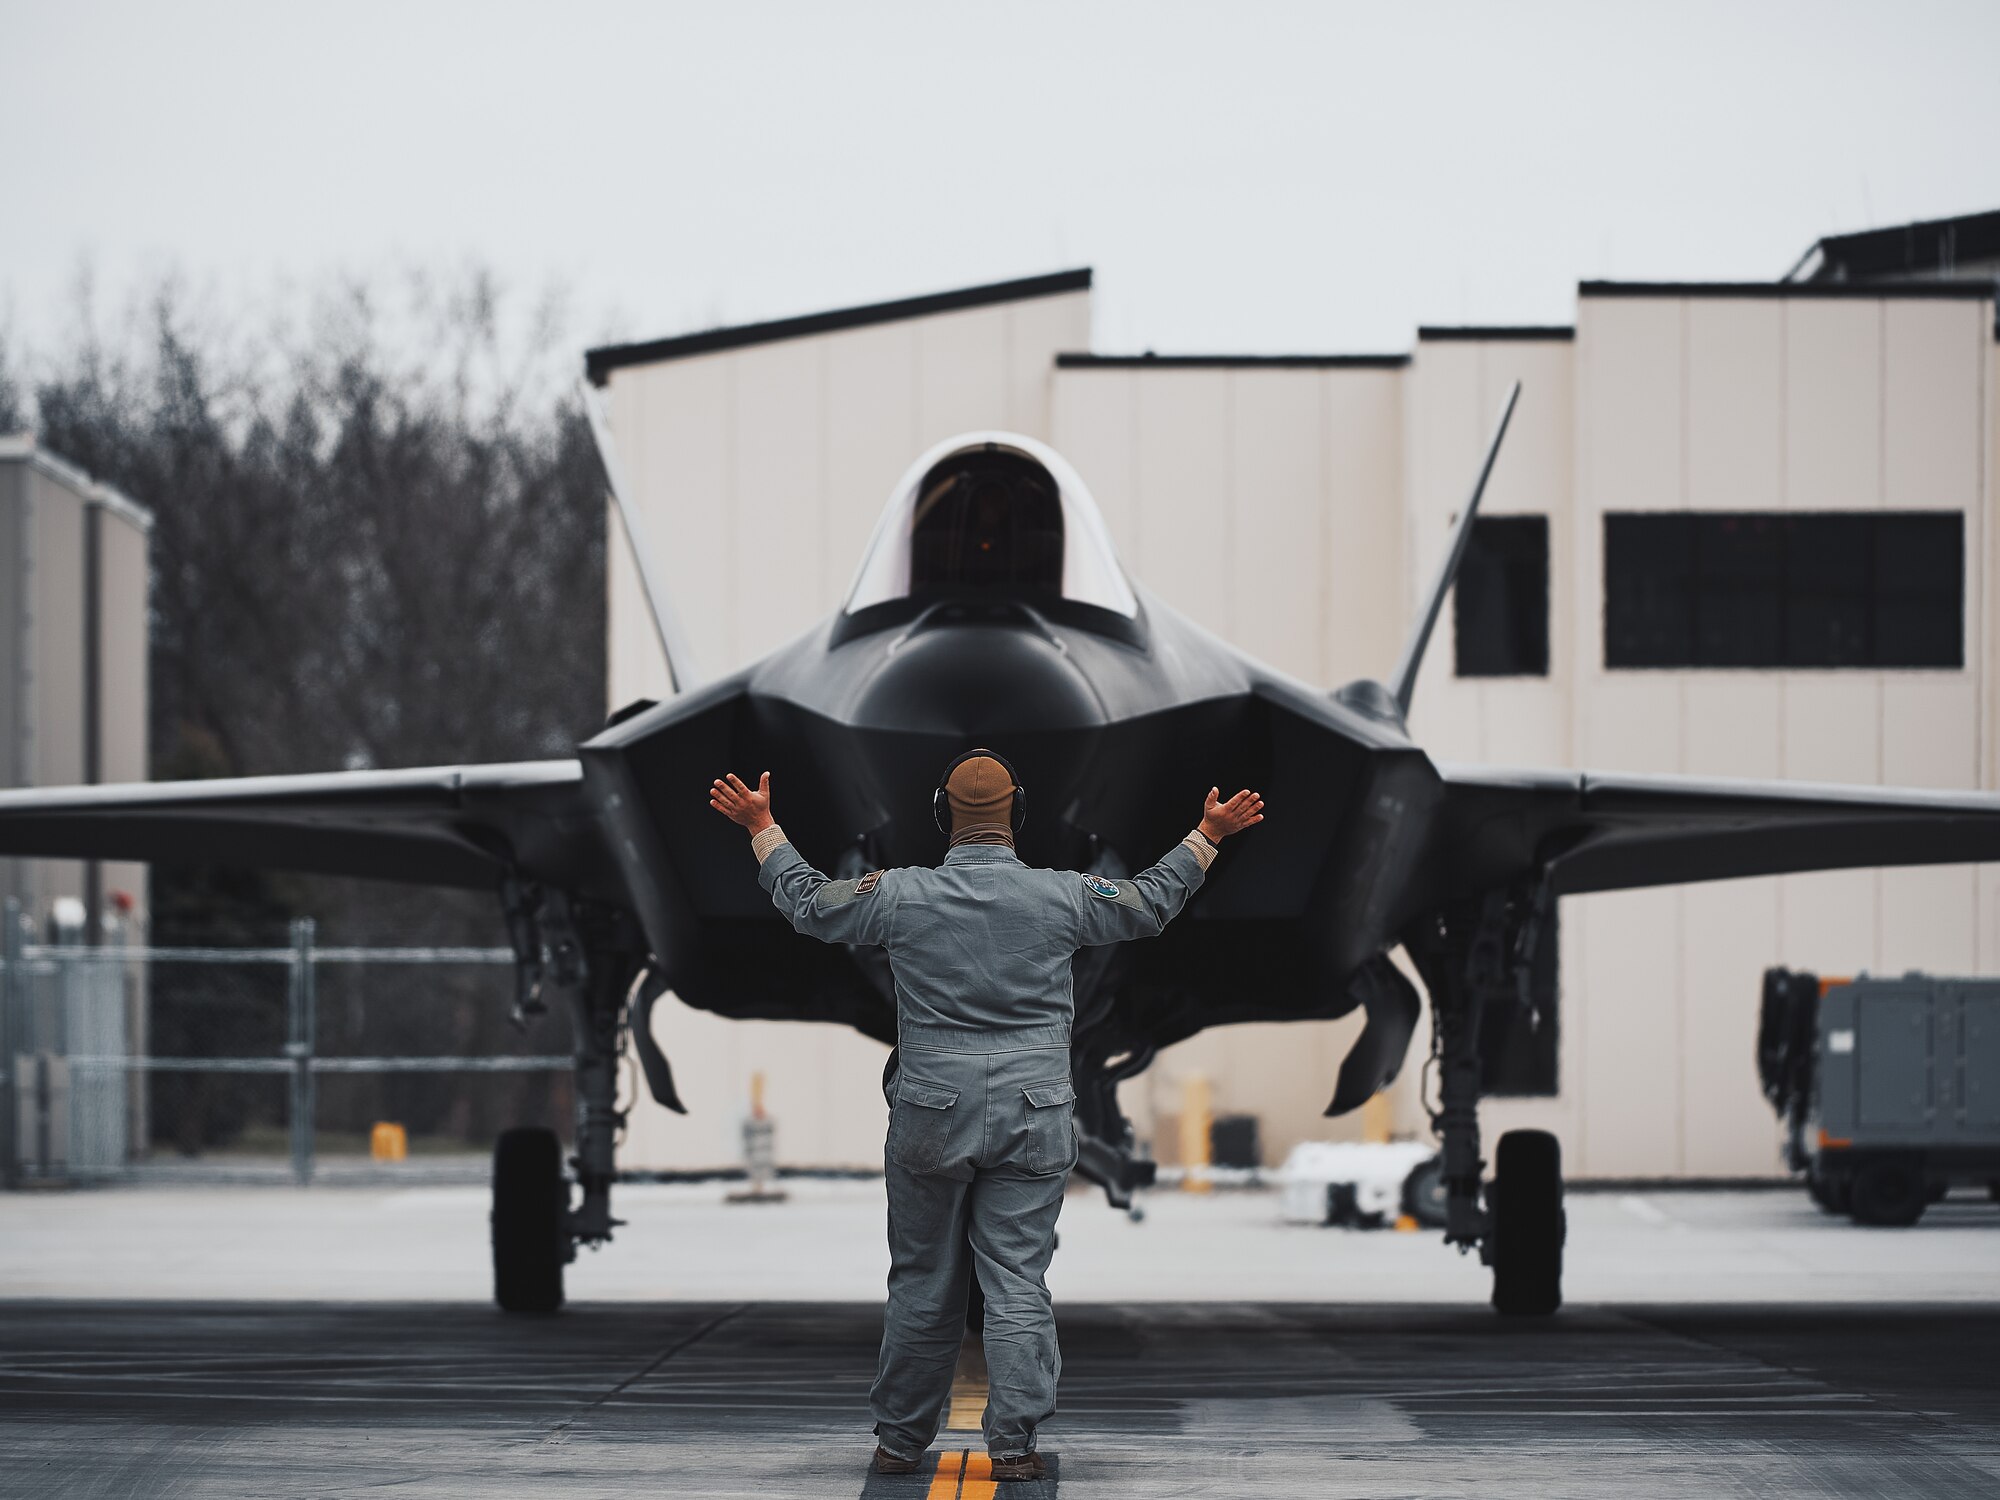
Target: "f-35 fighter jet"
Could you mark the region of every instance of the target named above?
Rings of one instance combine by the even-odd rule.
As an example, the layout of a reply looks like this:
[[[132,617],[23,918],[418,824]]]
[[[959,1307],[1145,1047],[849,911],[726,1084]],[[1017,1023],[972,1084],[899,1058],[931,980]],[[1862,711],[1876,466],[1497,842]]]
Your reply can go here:
[[[1478,1129],[1481,1019],[1520,1004],[1557,896],[1778,872],[2000,859],[2000,795],[1461,767],[1435,763],[1405,729],[1413,688],[1520,387],[1509,394],[1443,564],[1391,674],[1326,692],[1270,670],[1194,625],[1126,577],[1083,480],[1047,445],[1009,433],[970,433],[924,453],[892,492],[843,607],[803,638],[721,681],[693,681],[600,423],[607,474],[639,556],[678,693],[622,710],[570,759],[533,763],[0,792],[0,855],[230,863],[494,890],[517,952],[521,1008],[567,1003],[574,1019],[577,1115],[570,1173],[548,1132],[510,1131],[496,1154],[495,1287],[503,1307],[553,1308],[577,1245],[610,1239],[618,1059],[629,1039],[661,1104],[683,1107],[647,1019],[662,992],[725,1016],[838,1022],[893,1043],[891,980],[880,950],[831,948],[790,932],[758,887],[738,831],[707,808],[707,786],[725,769],[773,772],[788,833],[837,879],[941,857],[930,801],[940,767],[975,743],[1002,749],[1033,798],[1018,844],[1024,860],[1119,878],[1171,848],[1210,785],[1257,786],[1277,814],[1256,836],[1231,843],[1188,912],[1157,940],[1078,956],[1072,1058],[1083,1171],[1121,1205],[1151,1177],[1114,1094],[1163,1048],[1215,1025],[1365,1014],[1366,1024],[1334,1081],[1329,1114],[1355,1109],[1398,1073],[1421,1013],[1418,992],[1386,955],[1400,944],[1422,979],[1433,1011],[1445,1234],[1492,1264],[1497,1307],[1547,1313],[1559,1304],[1564,1215],[1556,1142],[1540,1132],[1510,1133],[1486,1182]]]

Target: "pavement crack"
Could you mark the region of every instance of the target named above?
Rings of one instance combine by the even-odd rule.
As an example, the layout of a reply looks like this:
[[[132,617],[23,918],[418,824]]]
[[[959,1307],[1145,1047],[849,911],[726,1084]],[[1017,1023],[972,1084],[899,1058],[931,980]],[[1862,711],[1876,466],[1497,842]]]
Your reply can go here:
[[[751,1303],[737,1304],[712,1318],[669,1346],[646,1365],[598,1396],[578,1411],[560,1421],[540,1440],[543,1445],[561,1445],[566,1443],[574,1424],[656,1371],[668,1361],[748,1309]]]

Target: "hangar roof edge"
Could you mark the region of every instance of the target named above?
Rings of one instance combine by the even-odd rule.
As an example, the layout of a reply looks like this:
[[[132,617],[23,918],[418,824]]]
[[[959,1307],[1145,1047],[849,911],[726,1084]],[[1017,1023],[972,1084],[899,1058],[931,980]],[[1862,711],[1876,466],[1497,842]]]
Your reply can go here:
[[[586,373],[592,384],[604,385],[613,370],[735,348],[1004,303],[1089,290],[1094,272],[1084,268],[776,320],[718,328],[669,338],[593,348],[585,352]]]
[[[1060,369],[1112,368],[1119,369],[1344,368],[1401,368],[1409,363],[1410,355],[1402,353],[1251,355],[1207,354],[1163,355],[1148,353],[1133,355],[1108,355],[1085,352],[1058,352],[1055,365]]]
[[[1996,290],[1994,281],[1939,281],[1919,282],[1644,282],[1582,281],[1578,288],[1578,297],[1698,297],[1800,299],[1995,300]]]
[[[1572,341],[1576,335],[1574,325],[1422,325],[1417,330],[1418,341]]]
[[[116,488],[99,480],[41,445],[31,433],[0,435],[0,461],[20,461],[69,489],[85,503],[100,505],[142,531],[151,532],[155,523],[151,510]]]

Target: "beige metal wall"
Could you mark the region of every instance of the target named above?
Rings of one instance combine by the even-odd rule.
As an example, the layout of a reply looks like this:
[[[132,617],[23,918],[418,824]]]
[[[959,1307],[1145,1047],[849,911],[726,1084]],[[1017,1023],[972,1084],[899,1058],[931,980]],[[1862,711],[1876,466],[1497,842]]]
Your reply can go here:
[[[873,525],[896,480],[925,448],[960,431],[997,428],[1048,438],[1055,354],[1089,346],[1089,297],[1076,291],[616,369],[609,378],[611,420],[621,457],[662,557],[668,585],[702,673],[711,678],[749,663],[824,619],[842,600]],[[726,1021],[670,1002],[656,1010],[656,1028],[691,1114],[673,1117],[644,1099],[634,1111],[621,1162],[639,1168],[699,1167],[740,1160],[739,1128],[753,1071],[764,1071],[781,1160],[879,1166],[884,1113],[879,1084],[886,1049],[841,1026]],[[609,603],[610,700],[614,706],[639,696],[666,697],[664,668],[624,537],[614,521]]]
[[[1164,601],[1261,660],[1310,684],[1328,686],[1388,672],[1399,647],[1407,608],[1403,579],[1404,383],[1400,368],[1245,365],[1207,368],[1087,365],[1057,372],[1053,443],[1076,468],[1101,505],[1126,569]],[[1360,1028],[1353,1020],[1221,1028],[1165,1050],[1149,1071],[1121,1088],[1122,1106],[1162,1159],[1173,1159],[1182,1090],[1193,1075],[1209,1079],[1215,1110],[1257,1114],[1264,1148],[1276,1159],[1298,1139],[1356,1137],[1360,1118],[1329,1122],[1321,1116],[1341,1060]]]
[[[21,437],[0,438],[0,694],[6,701],[0,712],[0,785],[65,785],[86,781],[86,611],[93,596],[86,579],[90,527],[98,530],[100,779],[146,779],[148,518],[140,508]],[[0,861],[0,896],[16,895],[37,925],[45,921],[56,898],[86,896],[85,867],[80,861]],[[130,895],[142,931],[148,884],[143,864],[106,863],[102,888]]]
[[[1577,499],[1571,590],[1593,623],[1602,605],[1602,513],[1609,509],[1956,509],[1966,514],[1966,667],[1957,671],[1606,672],[1597,631],[1576,634],[1573,760],[1595,768],[1949,787],[1993,786],[1992,763],[1980,744],[1983,684],[1990,669],[1987,427],[1991,420],[1991,303],[1881,299],[1583,297],[1578,318]],[[1565,949],[1572,1069],[1558,1122],[1578,1169],[1596,1175],[1735,1175],[1776,1169],[1776,1134],[1754,1079],[1755,985],[1762,967],[1778,962],[1823,972],[1990,972],[2000,965],[1994,871],[1950,867],[1741,881],[1569,902]]]
[[[1595,642],[1601,595],[1575,589],[1575,344],[1560,337],[1421,337],[1408,377],[1407,608],[1411,613],[1436,572],[1511,383],[1519,379],[1523,392],[1482,505],[1481,514],[1544,514],[1549,520],[1550,569],[1549,674],[1546,678],[1460,679],[1453,672],[1452,617],[1442,621],[1417,683],[1410,728],[1420,743],[1440,761],[1539,766],[1571,766],[1574,721],[1579,712],[1576,662],[1582,636]],[[1577,1012],[1584,1002],[1572,975],[1578,951],[1574,902],[1559,912],[1559,1097],[1552,1100],[1488,1100],[1481,1118],[1490,1140],[1509,1127],[1561,1128],[1570,1115],[1569,1094],[1579,1073]],[[1427,1137],[1427,1123],[1415,1098],[1420,1063],[1429,1046],[1428,1012],[1410,1053],[1414,1062],[1396,1087],[1395,1129]],[[1580,1170],[1572,1144],[1566,1138],[1571,1172]]]
[[[1385,671],[1437,562],[1509,381],[1525,392],[1485,509],[1550,517],[1551,671],[1545,679],[1456,680],[1448,629],[1435,642],[1418,688],[1413,729],[1440,760],[2000,788],[1995,622],[1988,598],[2000,544],[1988,519],[2000,505],[2000,359],[1989,302],[1789,296],[1583,296],[1574,337],[1422,337],[1407,368],[1086,364],[1054,370],[1054,353],[1087,348],[1088,297],[1077,294],[615,371],[611,383],[615,431],[663,549],[683,619],[709,671],[737,666],[806,628],[836,603],[890,483],[925,445],[960,429],[1008,425],[1052,440],[1094,489],[1128,570],[1167,602],[1279,669],[1322,687]],[[1535,1124],[1559,1132],[1572,1173],[1595,1176],[1743,1176],[1777,1171],[1776,1130],[1753,1075],[1757,985],[1764,966],[2000,973],[2000,876],[1950,868],[1757,880],[1568,901],[1562,906],[1560,1094],[1552,1099],[1489,1102],[1490,1131]],[[1601,530],[1606,509],[1958,508],[1967,514],[1967,666],[1951,672],[1608,672],[1603,668]],[[752,1069],[768,1072],[784,1159],[864,1163],[880,1156],[879,1047],[832,1028],[724,1022],[676,1009],[660,1027],[696,1113],[683,1122],[640,1110],[627,1157],[636,1166],[727,1162]],[[1361,1123],[1319,1117],[1354,1022],[1226,1028],[1173,1048],[1123,1095],[1141,1133],[1168,1147],[1182,1079],[1208,1076],[1218,1110],[1258,1113],[1270,1161],[1299,1139],[1353,1136]],[[611,580],[612,700],[659,693],[663,679],[628,559],[619,554]],[[1421,1129],[1413,1066],[1392,1090],[1392,1128]]]

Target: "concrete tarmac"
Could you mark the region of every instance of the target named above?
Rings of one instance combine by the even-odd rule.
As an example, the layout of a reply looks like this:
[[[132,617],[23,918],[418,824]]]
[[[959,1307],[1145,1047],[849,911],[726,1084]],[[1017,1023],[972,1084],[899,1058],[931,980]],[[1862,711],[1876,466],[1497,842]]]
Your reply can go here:
[[[2000,1211],[1982,1200],[1953,1200],[1910,1231],[1865,1231],[1818,1214],[1798,1193],[1578,1193],[1570,1199],[1569,1305],[1553,1320],[1509,1322],[1489,1312],[1481,1268],[1427,1236],[1280,1227],[1270,1194],[1156,1195],[1148,1223],[1133,1226],[1081,1192],[1066,1207],[1055,1275],[1065,1360],[1060,1413],[1042,1434],[1055,1477],[1006,1489],[1019,1496],[1809,1496],[2000,1495]],[[485,1303],[484,1194],[454,1190],[113,1190],[0,1198],[0,1496],[632,1495],[989,1499],[976,1426],[984,1392],[975,1351],[967,1351],[933,1467],[909,1479],[869,1476],[866,1395],[881,1325],[880,1184],[798,1183],[788,1204],[727,1208],[723,1185],[627,1190],[620,1242],[572,1268],[572,1306],[554,1318],[506,1318]]]
[[[490,1295],[486,1187],[414,1186],[399,1188],[120,1188],[0,1197],[0,1297],[396,1300],[484,1302]],[[1979,1193],[1934,1206],[1914,1230],[1866,1230],[1816,1211],[1800,1188],[1772,1191],[1573,1192],[1567,1202],[1566,1294],[1576,1303],[2000,1300],[2000,1210]],[[1326,1229],[1281,1223],[1275,1192],[1150,1193],[1143,1224],[1106,1208],[1101,1192],[1079,1185],[1065,1202],[1050,1283],[1058,1301],[1210,1300],[1481,1303],[1488,1296],[1489,1273],[1434,1234]],[[566,1278],[573,1300],[880,1300],[887,1276],[884,1186],[874,1181],[789,1180],[784,1204],[728,1205],[729,1183],[619,1187],[612,1208],[625,1225],[602,1251],[582,1253]]]
[[[1042,1433],[1057,1475],[1008,1493],[1075,1497],[1246,1496],[1990,1496],[2000,1491],[2000,1405],[1992,1365],[2000,1308],[1727,1307],[1573,1308],[1544,1323],[1506,1323],[1479,1308],[1221,1303],[1073,1305],[1062,1309],[1063,1411]],[[517,1320],[475,1306],[72,1303],[0,1304],[0,1492],[23,1496],[640,1495],[988,1500],[971,1399],[922,1475],[890,1480],[868,1474],[865,1395],[881,1321],[870,1305],[778,1302],[581,1305],[553,1318]]]

